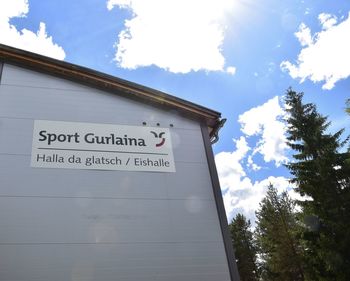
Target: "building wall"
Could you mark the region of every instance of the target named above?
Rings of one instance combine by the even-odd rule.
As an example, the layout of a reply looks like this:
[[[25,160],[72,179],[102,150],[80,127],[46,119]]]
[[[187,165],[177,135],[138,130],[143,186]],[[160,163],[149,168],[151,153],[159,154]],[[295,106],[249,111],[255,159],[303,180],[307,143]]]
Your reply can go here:
[[[165,111],[125,98],[75,83],[10,65],[4,64],[2,72],[0,91],[0,280],[98,280],[102,281],[113,280],[139,280],[224,281],[231,280],[212,187],[200,125],[196,122],[178,115],[176,111]],[[141,126],[144,121],[150,126],[170,127],[177,173],[31,168],[30,160],[34,120],[48,120],[113,124]]]

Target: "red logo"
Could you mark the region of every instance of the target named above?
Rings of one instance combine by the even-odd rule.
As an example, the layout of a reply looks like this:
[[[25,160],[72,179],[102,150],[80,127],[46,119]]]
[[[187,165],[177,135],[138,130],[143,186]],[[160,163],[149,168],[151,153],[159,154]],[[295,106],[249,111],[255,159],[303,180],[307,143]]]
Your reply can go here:
[[[158,134],[156,132],[152,131],[149,132],[151,133],[156,137],[154,138],[159,138],[160,140],[160,142],[156,144],[156,148],[157,147],[163,146],[165,142],[165,138],[162,136],[166,133],[164,132],[162,132]]]

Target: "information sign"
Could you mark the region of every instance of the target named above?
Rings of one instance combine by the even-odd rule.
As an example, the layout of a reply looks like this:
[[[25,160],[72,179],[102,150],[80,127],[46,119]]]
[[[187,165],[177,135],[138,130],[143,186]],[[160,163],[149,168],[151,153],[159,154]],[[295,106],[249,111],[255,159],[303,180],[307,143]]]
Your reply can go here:
[[[169,128],[104,124],[70,122],[39,120],[35,120],[34,125],[32,149],[31,162],[31,167],[48,168],[85,169],[114,170],[141,171],[168,172],[175,172],[175,166],[171,141],[171,137]]]

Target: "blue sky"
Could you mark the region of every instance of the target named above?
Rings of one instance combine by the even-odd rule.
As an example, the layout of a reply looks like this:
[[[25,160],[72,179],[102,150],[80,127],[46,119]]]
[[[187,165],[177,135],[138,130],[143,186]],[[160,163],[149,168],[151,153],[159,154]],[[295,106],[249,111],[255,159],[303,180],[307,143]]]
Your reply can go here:
[[[237,212],[242,212],[251,219],[270,182],[280,190],[289,190],[292,197],[297,197],[288,183],[289,174],[283,164],[291,158],[292,152],[284,144],[285,132],[283,96],[289,86],[305,93],[305,101],[315,103],[322,114],[327,115],[332,122],[331,132],[347,126],[346,134],[350,134],[348,116],[344,113],[345,100],[350,97],[350,1],[343,0],[331,1],[319,0],[291,1],[266,0],[262,1],[242,0],[61,0],[0,0],[0,42],[108,73],[115,76],[148,86],[219,111],[228,120],[220,134],[220,141],[213,146],[226,209],[229,221]]]

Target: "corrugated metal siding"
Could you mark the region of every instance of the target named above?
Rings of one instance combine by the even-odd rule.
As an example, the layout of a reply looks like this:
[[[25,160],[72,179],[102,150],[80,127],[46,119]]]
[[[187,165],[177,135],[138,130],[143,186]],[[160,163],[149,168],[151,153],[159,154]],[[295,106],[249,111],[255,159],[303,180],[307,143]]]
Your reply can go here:
[[[71,82],[4,64],[0,89],[0,280],[21,280],[25,281],[52,280],[119,280],[137,280],[225,281],[230,280],[228,267],[200,128],[198,123],[179,116],[176,112],[162,111],[143,104]],[[159,123],[161,127],[175,126],[171,129],[177,173],[162,173],[30,168],[30,159],[33,124],[35,119],[120,124],[141,126],[144,121],[151,127]]]

